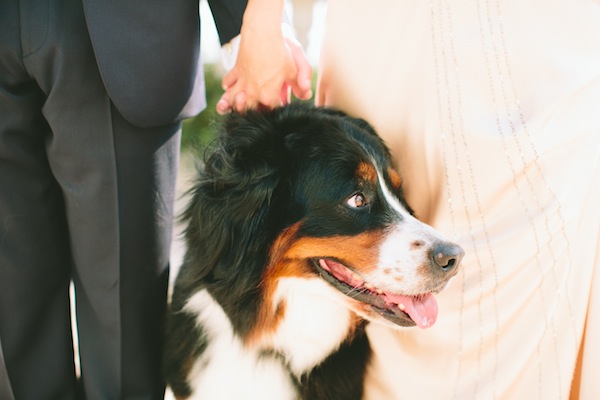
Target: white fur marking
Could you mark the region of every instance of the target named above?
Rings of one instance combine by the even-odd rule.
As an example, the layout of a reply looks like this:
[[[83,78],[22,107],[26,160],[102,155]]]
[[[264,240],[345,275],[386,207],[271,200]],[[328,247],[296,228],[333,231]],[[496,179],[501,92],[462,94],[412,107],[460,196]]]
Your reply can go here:
[[[428,250],[435,241],[447,241],[442,235],[431,227],[413,217],[393,194],[387,186],[378,167],[377,169],[379,184],[385,201],[399,214],[401,220],[388,234],[380,249],[377,272],[365,277],[372,283],[381,288],[401,293],[418,293],[423,283],[423,278],[419,272],[419,267],[428,262]],[[390,281],[390,273],[383,275],[383,269],[391,273],[391,277],[399,277],[397,281]],[[412,244],[418,241],[423,244],[416,248],[412,248]]]
[[[387,186],[385,181],[380,171],[380,168],[373,162],[376,167],[376,169],[381,190],[387,203],[404,218],[410,218],[414,219],[410,213],[404,207],[400,202],[391,192]]]
[[[345,297],[320,278],[307,279],[299,278],[280,278],[274,298],[274,307],[281,301],[285,301],[285,316],[279,325],[275,333],[269,339],[269,344],[285,355],[294,374],[298,376],[310,370],[325,359],[329,355],[336,350],[347,336],[350,328],[351,316]]]
[[[296,398],[296,391],[288,373],[278,360],[271,357],[260,357],[259,349],[246,349],[235,334],[228,318],[220,306],[210,295],[206,290],[201,290],[189,299],[183,311],[197,315],[196,322],[204,328],[207,334],[208,345],[206,350],[195,363],[188,376],[188,382],[193,390],[190,399],[198,400],[235,399],[263,400],[268,399],[280,399],[284,400]]]

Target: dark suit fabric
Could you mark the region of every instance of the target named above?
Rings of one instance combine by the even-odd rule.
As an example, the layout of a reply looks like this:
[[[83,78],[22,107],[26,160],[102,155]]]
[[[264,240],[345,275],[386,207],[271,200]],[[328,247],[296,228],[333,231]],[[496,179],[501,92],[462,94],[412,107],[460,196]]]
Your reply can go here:
[[[165,308],[174,192],[179,146],[180,119],[204,108],[201,70],[198,65],[198,8],[193,1],[88,1],[83,5],[76,0],[2,0],[0,8],[0,399],[161,399],[165,388],[160,373],[163,316]],[[68,289],[70,280],[74,280],[82,375],[77,381],[73,361]],[[239,28],[243,7],[231,7],[239,12],[222,17]]]
[[[168,123],[178,116],[188,117],[196,114],[205,107],[203,75],[198,73],[199,43],[198,3],[187,0],[124,1],[120,0],[83,0],[87,22],[99,68],[109,94],[119,111],[131,122],[139,126],[150,126]],[[209,1],[221,42],[226,43],[238,34],[246,1],[233,0],[221,1]]]

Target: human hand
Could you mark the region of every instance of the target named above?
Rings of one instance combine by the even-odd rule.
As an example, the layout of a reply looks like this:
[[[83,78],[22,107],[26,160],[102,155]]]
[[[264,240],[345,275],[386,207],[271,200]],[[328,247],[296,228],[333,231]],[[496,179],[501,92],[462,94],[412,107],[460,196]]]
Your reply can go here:
[[[216,109],[219,114],[224,114],[233,110],[243,112],[248,109],[263,108],[269,109],[290,103],[292,93],[299,99],[306,100],[312,97],[311,83],[312,73],[312,68],[299,42],[290,38],[284,38],[277,23],[277,31],[270,31],[266,29],[244,29],[242,33],[239,52],[235,65],[230,72],[225,75],[222,82],[225,92],[217,104]]]

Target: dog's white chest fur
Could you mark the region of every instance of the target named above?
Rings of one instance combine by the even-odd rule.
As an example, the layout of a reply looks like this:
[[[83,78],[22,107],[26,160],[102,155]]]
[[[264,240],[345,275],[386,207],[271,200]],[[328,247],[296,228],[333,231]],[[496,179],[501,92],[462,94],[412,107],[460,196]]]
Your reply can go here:
[[[327,283],[319,279],[281,278],[273,300],[275,305],[285,301],[285,314],[274,332],[265,336],[255,345],[248,347],[234,334],[230,321],[220,306],[205,289],[190,298],[184,310],[197,316],[197,322],[206,331],[208,344],[204,353],[199,357],[188,376],[188,381],[193,392],[192,399],[282,399],[295,399],[297,395],[290,371],[297,377],[312,369],[338,348],[347,335],[351,321],[351,314],[332,292]]]

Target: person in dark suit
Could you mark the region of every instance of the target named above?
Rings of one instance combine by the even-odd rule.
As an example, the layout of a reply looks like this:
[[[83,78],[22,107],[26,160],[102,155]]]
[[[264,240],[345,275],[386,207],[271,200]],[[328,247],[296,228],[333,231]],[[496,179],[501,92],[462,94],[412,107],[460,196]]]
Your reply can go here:
[[[0,5],[0,399],[161,399],[165,393],[160,368],[163,316],[166,300],[174,193],[180,137],[180,121],[201,111],[206,106],[199,48],[198,1],[129,0],[1,0]],[[278,83],[255,92],[250,89],[244,101],[224,105],[223,112],[262,105],[252,99],[274,99],[267,108],[285,102],[282,96],[269,96],[265,91],[297,86],[298,60],[291,57],[289,50],[271,49],[285,55],[288,72],[280,76]],[[210,4],[222,44],[239,34],[247,1],[211,0]],[[81,380],[75,376],[68,287],[72,279],[75,289],[77,325],[81,364]],[[299,96],[311,96],[305,89]]]

